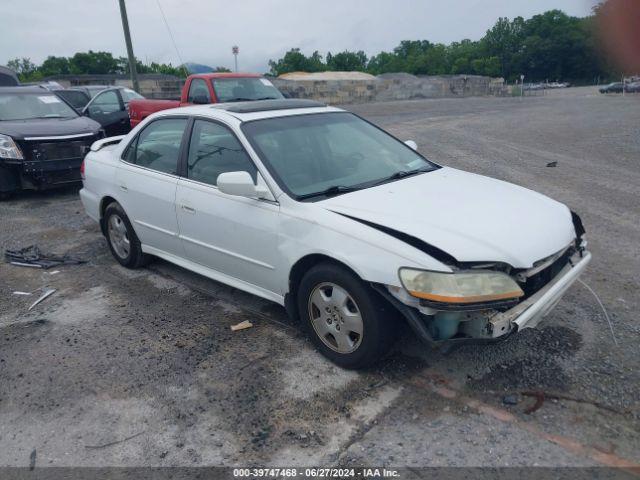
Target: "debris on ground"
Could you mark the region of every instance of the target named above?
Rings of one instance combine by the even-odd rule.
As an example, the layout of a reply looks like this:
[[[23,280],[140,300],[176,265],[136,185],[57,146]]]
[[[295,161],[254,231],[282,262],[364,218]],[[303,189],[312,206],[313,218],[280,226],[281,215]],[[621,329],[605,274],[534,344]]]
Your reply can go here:
[[[56,289],[48,289],[44,291],[44,293],[28,308],[29,312],[31,310],[37,305],[56,292]]]
[[[122,443],[133,439],[145,433],[145,431],[143,431],[138,433],[120,440],[113,441],[105,444],[97,445],[85,445],[86,450],[87,449],[99,449],[108,447]]]
[[[556,167],[558,163],[557,161],[553,161],[548,163],[547,162],[546,167]]]
[[[530,392],[522,392],[523,395],[528,396],[534,397],[536,399],[534,404],[525,410],[524,411],[525,414],[530,414],[538,410],[544,403],[546,397],[545,392],[539,391],[534,391]]]
[[[35,469],[36,463],[37,452],[35,448],[34,448],[31,453],[30,455],[29,470],[31,470],[31,471]]]
[[[502,400],[503,404],[508,405],[517,405],[518,403],[518,396],[514,394],[509,394],[511,395],[507,395],[503,396]]]
[[[6,261],[13,265],[27,267],[48,269],[49,268],[61,265],[76,265],[86,263],[86,260],[71,257],[67,255],[48,254],[41,252],[37,245],[32,245],[18,250],[12,250],[6,249],[5,256]]]
[[[254,325],[252,323],[246,320],[230,327],[232,331],[237,331],[250,328]]]
[[[31,292],[15,291],[11,292],[15,295],[28,296],[32,294]]]

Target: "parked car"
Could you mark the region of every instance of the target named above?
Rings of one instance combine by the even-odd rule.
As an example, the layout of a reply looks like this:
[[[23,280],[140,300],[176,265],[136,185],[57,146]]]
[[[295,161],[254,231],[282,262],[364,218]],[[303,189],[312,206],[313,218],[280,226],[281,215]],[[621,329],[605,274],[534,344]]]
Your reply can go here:
[[[386,352],[405,320],[419,338],[430,344],[498,341],[521,329],[535,326],[553,307],[590,261],[579,216],[562,204],[523,187],[433,163],[417,152],[414,141],[402,142],[352,113],[306,100],[277,100],[172,109],[152,115],[126,136],[96,141],[84,162],[84,188],[79,192],[87,214],[99,223],[115,260],[132,269],[146,264],[152,254],[203,275],[280,304],[300,321],[319,350],[338,365],[353,369],[373,363]]]
[[[257,74],[243,73],[208,73],[204,74],[195,74],[188,77],[182,89],[180,100],[135,100],[131,102],[129,109],[132,127],[134,127],[152,113],[167,109],[194,104],[203,104],[248,101],[266,99],[280,99],[284,98],[281,92],[267,79]]]
[[[132,100],[144,100],[143,96],[130,89],[122,87],[111,87],[97,93],[81,110],[81,114],[88,117],[100,123],[108,136],[122,135],[128,133],[131,129],[131,125],[129,115],[129,105]]]
[[[74,88],[68,88],[62,89],[54,90],[54,93],[58,96],[63,99],[79,112],[88,104],[91,99],[88,93],[85,92],[84,89]]]
[[[17,86],[20,84],[17,76],[15,72],[7,67],[0,66],[0,87]]]
[[[599,91],[601,93],[622,93],[623,91],[623,83],[621,82],[614,82],[600,88]]]
[[[637,82],[633,82],[626,84],[626,92],[631,93],[636,93],[640,92],[640,81],[635,81]]]
[[[19,87],[0,87],[0,196],[5,197],[19,189],[38,189],[80,181],[80,165],[91,144],[105,135],[100,125],[91,119],[79,116],[73,108],[51,92],[41,87]]]

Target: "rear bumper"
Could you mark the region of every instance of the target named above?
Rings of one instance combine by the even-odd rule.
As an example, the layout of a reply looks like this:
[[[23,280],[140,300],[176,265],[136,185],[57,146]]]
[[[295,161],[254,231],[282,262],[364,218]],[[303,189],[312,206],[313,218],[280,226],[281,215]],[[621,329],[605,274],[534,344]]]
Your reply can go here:
[[[91,218],[98,223],[100,220],[100,199],[94,194],[85,188],[82,188],[79,193],[80,198],[86,213]]]

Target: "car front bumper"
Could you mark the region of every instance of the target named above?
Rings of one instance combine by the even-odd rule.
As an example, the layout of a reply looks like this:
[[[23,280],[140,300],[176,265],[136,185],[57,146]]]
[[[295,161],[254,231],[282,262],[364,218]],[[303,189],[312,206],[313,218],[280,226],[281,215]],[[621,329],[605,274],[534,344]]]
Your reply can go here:
[[[412,305],[408,305],[391,292],[385,287],[378,285],[373,287],[393,304],[401,312],[420,339],[433,346],[441,346],[448,348],[456,344],[461,345],[467,343],[489,343],[503,340],[509,335],[526,328],[533,328],[552,310],[569,288],[579,277],[591,260],[591,254],[586,251],[572,255],[567,264],[553,279],[537,292],[508,310],[504,311],[490,310],[474,312],[461,318],[458,328],[458,334],[452,338],[440,339],[434,336],[433,323],[439,313]]]
[[[553,309],[568,289],[579,277],[591,260],[591,255],[588,251],[574,254],[567,265],[562,269],[554,279],[533,295],[507,311],[497,314],[488,320],[498,328],[493,328],[493,335],[498,336],[508,333],[513,329],[521,330],[525,328],[533,328]]]

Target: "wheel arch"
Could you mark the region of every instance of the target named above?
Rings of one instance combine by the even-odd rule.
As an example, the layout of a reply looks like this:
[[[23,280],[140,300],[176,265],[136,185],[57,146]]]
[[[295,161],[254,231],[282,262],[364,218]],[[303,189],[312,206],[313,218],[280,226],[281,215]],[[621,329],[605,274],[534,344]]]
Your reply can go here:
[[[107,208],[111,203],[118,203],[115,198],[107,195],[101,199],[99,207],[99,222],[102,233],[106,236],[106,226],[104,222],[104,215]]]
[[[292,266],[289,272],[288,281],[288,291],[284,297],[285,308],[289,316],[293,319],[298,319],[297,294],[298,287],[305,273],[315,266],[321,263],[331,263],[347,269],[361,280],[367,282],[363,279],[361,274],[345,262],[325,254],[319,253],[312,253],[304,256],[297,260]]]

